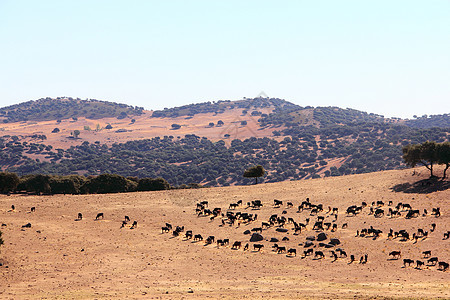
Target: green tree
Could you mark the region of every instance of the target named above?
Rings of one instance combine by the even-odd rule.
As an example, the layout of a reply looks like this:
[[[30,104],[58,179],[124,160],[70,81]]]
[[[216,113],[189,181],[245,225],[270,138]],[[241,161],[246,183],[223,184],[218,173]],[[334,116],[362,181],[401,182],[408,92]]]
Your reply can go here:
[[[0,192],[5,193],[15,191],[20,181],[19,177],[14,173],[0,172]]]
[[[255,179],[255,184],[257,184],[258,178],[264,176],[265,172],[265,169],[260,165],[256,165],[258,166],[253,166],[248,169],[244,172],[243,176],[247,178],[254,177]]]
[[[74,138],[77,139],[80,134],[80,131],[78,130],[74,130],[73,133]]]
[[[20,178],[20,182],[18,186],[17,185],[17,190],[26,190],[24,191],[35,193],[39,195],[42,193],[49,193],[51,192],[51,188],[50,184],[51,176],[38,174],[39,175],[27,175]]]
[[[82,188],[83,192],[94,193],[111,193],[128,192],[135,191],[138,184],[124,177],[116,174],[102,174],[98,176],[93,178],[92,178],[85,183]]]
[[[450,142],[445,142],[443,143],[437,144],[437,155],[438,163],[440,164],[444,164],[445,166],[445,168],[443,172],[443,179],[447,178],[446,177],[446,172],[450,166]]]
[[[137,188],[138,191],[149,191],[166,190],[170,188],[169,184],[165,179],[161,178],[155,178],[157,179],[149,178],[143,178],[139,180]]]
[[[417,144],[409,145],[403,147],[403,158],[405,162],[408,166],[414,167],[419,163],[425,166],[430,172],[430,177],[433,177],[433,165],[438,162],[437,149],[437,143],[428,141],[421,144]]]

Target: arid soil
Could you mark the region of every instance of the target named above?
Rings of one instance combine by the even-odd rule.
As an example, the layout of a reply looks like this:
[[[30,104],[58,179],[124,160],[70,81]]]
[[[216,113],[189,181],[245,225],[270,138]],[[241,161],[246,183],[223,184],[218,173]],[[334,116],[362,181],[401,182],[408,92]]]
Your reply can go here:
[[[227,143],[236,138],[243,139],[253,137],[272,137],[273,130],[281,130],[285,127],[273,127],[261,128],[257,121],[260,116],[242,115],[242,109],[228,109],[222,114],[207,113],[197,114],[192,117],[183,116],[175,118],[151,118],[152,111],[146,111],[142,116],[134,116],[135,123],[131,123],[129,118],[119,120],[115,118],[106,118],[95,120],[80,118],[76,121],[69,119],[64,120],[60,123],[53,121],[44,121],[38,122],[34,121],[7,123],[0,126],[1,135],[17,135],[21,141],[35,142],[40,140],[34,140],[28,137],[34,134],[45,135],[48,139],[42,142],[55,148],[67,149],[71,146],[79,145],[85,141],[92,143],[98,141],[104,144],[121,143],[132,140],[138,140],[165,136],[183,137],[187,134],[195,134],[202,137],[206,137],[213,141],[223,140]],[[81,132],[78,139],[71,138],[71,134],[75,129]],[[257,109],[263,113],[269,113],[273,110],[269,108]],[[178,124],[182,127],[176,131],[172,129],[171,124]],[[60,132],[52,134],[53,128],[59,128]],[[217,126],[219,120],[223,121],[225,125]],[[113,129],[104,129],[109,123]],[[241,125],[241,121],[246,121],[248,125]],[[209,126],[210,121],[214,123],[214,127]],[[225,134],[229,134],[230,138],[225,138]],[[115,132],[118,130],[126,130],[123,132]],[[90,129],[85,131],[85,126]]]
[[[435,266],[425,266],[421,269],[403,266],[403,258],[425,261],[421,252],[428,250],[441,261],[450,262],[449,240],[443,240],[444,232],[450,230],[450,190],[446,189],[448,182],[440,183],[440,191],[434,191],[434,186],[420,184],[414,189],[398,185],[426,179],[428,175],[425,169],[418,168],[419,175],[412,175],[412,170],[393,171],[319,179],[248,186],[103,195],[0,196],[0,219],[5,243],[0,249],[0,299],[101,299],[189,299],[193,298],[226,299],[325,299],[450,298],[450,271],[442,272]],[[321,250],[327,255],[324,259],[302,258],[306,236],[316,236],[319,232],[311,229],[317,217],[310,215],[310,211],[297,212],[297,206],[308,197],[315,204],[340,208],[337,222],[339,229],[335,232],[325,231],[329,238],[338,238],[348,255],[355,255],[357,261],[349,265],[349,257],[332,262],[329,249],[319,247],[316,241],[314,251]],[[260,226],[272,213],[294,218],[295,222],[305,222],[306,217],[312,220],[302,234],[296,235],[289,224],[287,233],[276,232],[274,227],[262,231],[264,248],[261,252],[255,252],[250,242],[250,251],[230,250],[234,241],[248,242],[250,236],[242,234],[245,230]],[[264,206],[259,210],[253,210],[243,205],[235,210],[259,215],[257,220],[249,224],[220,226],[223,218],[196,217],[195,204],[200,201],[208,201],[211,209],[219,206],[226,213],[229,204],[241,200],[245,203],[259,198]],[[440,207],[442,217],[429,216],[405,219],[405,212],[398,218],[368,216],[371,202],[384,200],[386,214],[388,201],[408,203],[414,208],[431,212],[432,207]],[[218,248],[216,244],[207,245],[180,237],[173,237],[171,233],[160,233],[166,222],[183,227],[205,237],[213,234],[217,239],[230,238],[230,245]],[[411,241],[387,240],[390,227],[395,231],[405,229],[411,234],[422,228],[429,233],[428,238]],[[272,236],[280,239],[279,245],[297,249],[297,257],[291,257],[273,252],[269,240]],[[357,231],[372,226],[383,231],[379,238],[355,237]],[[363,200],[369,204],[358,216],[346,216],[345,209],[352,204],[360,205]],[[137,228],[130,229],[131,222],[125,228],[120,228],[125,215],[138,222]],[[403,252],[400,260],[390,260],[388,253],[395,250]],[[359,264],[359,257],[368,254],[368,264]],[[273,199],[283,200],[283,207],[273,207]],[[98,212],[104,212],[104,219],[94,220]],[[325,220],[331,222],[334,218],[322,211]],[[286,208],[286,201],[294,202],[294,208]],[[83,220],[76,221],[78,211],[83,214]],[[430,233],[431,223],[436,223],[436,230]],[[348,229],[341,229],[342,223],[348,223]],[[31,229],[21,227],[31,222]],[[34,205],[36,212],[29,212]],[[287,236],[289,241],[280,241]]]

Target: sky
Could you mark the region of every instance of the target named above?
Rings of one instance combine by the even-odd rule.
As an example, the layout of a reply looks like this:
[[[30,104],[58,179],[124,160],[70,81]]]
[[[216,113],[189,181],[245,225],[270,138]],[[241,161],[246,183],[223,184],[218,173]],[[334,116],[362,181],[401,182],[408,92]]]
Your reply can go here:
[[[207,101],[224,100],[238,100],[244,97],[256,97],[262,90],[270,97],[282,98],[302,106],[334,106],[357,109],[390,117],[411,118],[415,115],[450,113],[450,0],[379,0],[375,1],[347,0],[272,1],[234,0],[219,1],[205,0],[118,1],[112,0],[53,0],[0,0],[0,107],[44,97],[57,97],[61,96],[98,99],[130,104],[148,109],[159,109]]]

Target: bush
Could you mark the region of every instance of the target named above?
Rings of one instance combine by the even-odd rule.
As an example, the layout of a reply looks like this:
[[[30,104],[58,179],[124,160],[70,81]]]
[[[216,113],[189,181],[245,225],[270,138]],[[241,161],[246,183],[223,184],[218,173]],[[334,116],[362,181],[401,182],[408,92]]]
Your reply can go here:
[[[182,128],[181,127],[181,125],[177,124],[175,124],[175,123],[171,125],[172,129],[175,130]]]
[[[114,193],[135,191],[137,186],[135,182],[129,180],[122,176],[115,174],[102,174],[89,180],[82,186],[81,190],[86,193]]]
[[[60,129],[58,128],[54,128],[52,131],[52,133],[56,133],[60,132]]]
[[[140,179],[137,186],[137,190],[140,191],[150,191],[165,190],[170,189],[170,185],[169,184],[165,179],[161,178],[155,178],[157,179],[149,178],[143,178],[141,179]]]
[[[25,191],[38,194],[44,193],[48,194],[51,193],[51,188],[50,184],[51,176],[38,174],[39,175],[27,175],[20,178],[20,181],[17,187],[17,190],[21,191]]]
[[[109,124],[104,128],[107,129],[112,129],[113,127]]]

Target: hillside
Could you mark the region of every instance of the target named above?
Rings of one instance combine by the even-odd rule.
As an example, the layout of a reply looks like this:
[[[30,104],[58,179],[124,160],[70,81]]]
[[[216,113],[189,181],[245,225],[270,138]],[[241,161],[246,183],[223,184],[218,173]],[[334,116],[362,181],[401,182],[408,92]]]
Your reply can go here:
[[[44,98],[36,100],[32,100],[18,104],[5,107],[0,109],[0,120],[4,123],[34,121],[42,121],[70,119],[75,119],[81,117],[85,117],[93,120],[102,118],[115,117],[122,119],[128,116],[141,115],[143,108],[129,106],[129,105],[93,99],[88,99],[84,100],[77,98],[75,99],[71,98],[61,97],[56,99],[48,98]]]
[[[0,251],[0,294],[9,299],[75,298],[86,299],[94,298],[121,299],[127,298],[198,299],[444,299],[450,298],[449,283],[450,271],[444,272],[428,263],[422,252],[431,250],[431,256],[448,263],[450,259],[448,240],[443,240],[444,233],[449,230],[449,190],[406,193],[393,191],[393,187],[415,183],[428,177],[425,168],[417,168],[414,177],[411,170],[390,171],[330,178],[234,187],[102,195],[0,196],[0,220],[5,242]],[[257,221],[230,226],[226,218],[197,217],[195,210],[198,201],[208,201],[210,209],[218,207],[224,211],[258,214]],[[262,230],[263,241],[252,243],[244,232],[260,226],[273,214],[292,218],[299,223],[305,223],[307,218],[311,220],[301,233],[294,234],[293,224],[285,224],[286,232],[277,231],[279,224]],[[423,213],[426,208],[429,215],[406,219],[406,211],[402,210],[400,217],[392,218],[386,214],[378,218],[368,214],[373,201],[383,201],[381,208],[386,212],[402,201]],[[335,247],[327,248],[315,240],[312,248],[305,246],[307,236],[317,237],[321,230],[313,230],[313,226],[319,215],[339,227],[336,231],[324,230],[327,236],[324,245],[336,238],[342,243]],[[395,231],[403,229],[412,234],[417,233],[419,228],[428,232],[428,237],[415,240],[387,239],[390,227]],[[297,207],[308,197],[313,204],[323,204],[325,211],[315,215],[308,209],[297,213]],[[166,222],[186,228],[178,237],[160,231]],[[276,254],[270,238],[277,238],[279,246],[296,249],[297,255]],[[356,233],[371,226],[382,231],[378,239],[372,236],[356,237]],[[346,216],[346,207],[369,203],[357,216]],[[230,245],[218,246],[216,242],[208,245],[204,242],[208,236],[230,240]],[[203,236],[203,241],[186,240],[184,236],[188,229]],[[264,207],[258,210],[246,208],[245,202],[260,199]],[[131,222],[120,228],[125,215],[138,222],[137,228],[130,230]],[[333,261],[332,252],[342,248],[349,255]],[[440,207],[442,216],[438,218],[430,215],[432,207]],[[329,206],[338,208],[337,220],[327,212]],[[227,211],[229,204],[242,200],[244,205]],[[388,254],[393,251],[401,251],[401,259],[394,259]],[[241,241],[241,249],[231,250],[234,241]],[[415,260],[411,266],[403,267],[403,259]],[[316,251],[324,252],[324,259],[313,258]],[[280,207],[273,207],[274,198],[284,202]],[[306,249],[313,249],[313,255],[302,258]],[[254,250],[253,244],[264,244],[261,252]],[[368,255],[367,263],[359,264],[360,256]],[[104,212],[104,219],[94,220],[98,212]],[[417,260],[425,262],[425,266],[415,269]],[[82,220],[76,220],[78,211],[84,215]],[[293,202],[294,208],[286,208],[286,202]],[[350,255],[354,255],[357,261],[350,264]],[[31,228],[21,228],[26,223],[31,223]],[[433,222],[437,228],[430,232]],[[249,251],[242,250],[249,243]],[[36,207],[35,212],[30,212],[30,207]]]
[[[426,128],[431,124],[443,124],[447,115],[417,118],[413,120],[388,119],[381,116],[356,110],[333,107],[301,107],[278,98],[255,98],[236,101],[220,101],[195,104],[153,112],[115,104],[107,104],[114,107],[131,110],[125,117],[110,116],[98,119],[91,119],[81,115],[72,119],[4,123],[0,130],[3,134],[0,138],[0,164],[2,169],[23,175],[37,172],[62,175],[71,174],[94,175],[104,173],[115,173],[125,176],[152,177],[162,177],[174,185],[200,183],[211,186],[222,186],[248,184],[250,180],[242,178],[243,171],[251,165],[260,164],[268,171],[263,180],[269,182],[355,174],[402,168],[401,149],[404,145],[432,140],[439,142],[448,140],[450,128]],[[80,100],[55,99],[44,103],[63,103]],[[86,110],[97,102],[88,101]],[[37,100],[34,109],[39,106]]]

